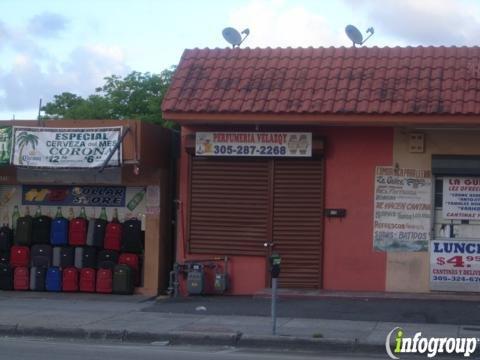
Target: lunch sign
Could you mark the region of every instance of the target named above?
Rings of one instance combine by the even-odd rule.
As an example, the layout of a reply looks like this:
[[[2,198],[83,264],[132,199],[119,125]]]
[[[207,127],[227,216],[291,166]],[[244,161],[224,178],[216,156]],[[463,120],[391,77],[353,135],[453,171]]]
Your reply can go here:
[[[286,132],[196,132],[196,155],[201,156],[211,156],[274,157],[312,157],[312,133]]]
[[[122,127],[89,128],[51,128],[29,127],[13,127],[13,145],[12,163],[16,166],[42,168],[92,168],[101,167],[105,162],[110,154],[121,139]],[[122,150],[121,145],[108,162],[107,166],[120,166],[122,159]]]

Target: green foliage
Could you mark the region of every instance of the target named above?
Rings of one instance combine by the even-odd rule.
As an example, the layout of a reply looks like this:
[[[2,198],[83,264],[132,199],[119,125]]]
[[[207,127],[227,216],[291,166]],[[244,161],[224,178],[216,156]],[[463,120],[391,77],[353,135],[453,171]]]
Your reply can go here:
[[[44,114],[43,118],[48,119],[136,119],[160,124],[170,128],[174,125],[163,120],[161,110],[161,104],[164,96],[170,84],[174,71],[174,67],[163,71],[159,74],[143,73],[134,71],[124,77],[113,75],[105,78],[105,84],[95,90],[96,94],[85,98],[66,92],[55,96],[53,101],[42,107]]]

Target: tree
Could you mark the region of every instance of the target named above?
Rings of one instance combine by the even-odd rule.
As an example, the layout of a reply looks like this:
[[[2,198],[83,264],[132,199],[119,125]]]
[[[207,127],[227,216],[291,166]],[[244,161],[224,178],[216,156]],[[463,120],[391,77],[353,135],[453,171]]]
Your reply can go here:
[[[35,150],[35,149],[38,144],[38,138],[35,134],[30,134],[24,131],[23,131],[18,135],[19,157],[19,164],[22,165],[23,163],[23,152],[25,147],[29,145]]]
[[[174,67],[163,71],[159,74],[143,73],[134,71],[124,77],[114,75],[104,78],[105,84],[95,90],[96,94],[83,98],[77,95],[67,92],[54,96],[54,100],[46,104],[42,109],[45,119],[138,119],[161,124],[170,128],[173,124],[164,121],[161,112],[161,104],[164,96],[170,84],[174,71]]]

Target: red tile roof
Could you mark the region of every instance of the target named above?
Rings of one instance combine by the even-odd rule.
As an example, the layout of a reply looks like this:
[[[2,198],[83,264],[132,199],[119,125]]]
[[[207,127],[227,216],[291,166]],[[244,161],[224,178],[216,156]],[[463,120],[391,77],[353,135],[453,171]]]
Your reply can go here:
[[[339,113],[396,114],[480,114],[480,47],[471,47],[341,48],[331,48],[201,49],[185,50],[162,106],[163,112],[200,113],[301,113],[316,114]]]

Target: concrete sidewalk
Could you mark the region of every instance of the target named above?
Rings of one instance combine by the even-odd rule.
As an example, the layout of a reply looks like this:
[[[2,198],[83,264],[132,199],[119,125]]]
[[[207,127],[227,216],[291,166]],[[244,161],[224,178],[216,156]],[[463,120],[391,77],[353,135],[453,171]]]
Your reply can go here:
[[[265,316],[213,315],[207,310],[195,310],[195,314],[149,311],[152,306],[162,307],[162,300],[137,296],[122,296],[91,294],[84,294],[16,292],[0,292],[0,333],[4,336],[31,336],[136,342],[163,342],[171,344],[193,344],[298,349],[331,350],[371,352],[384,352],[386,334],[395,327],[400,326],[405,330],[407,335],[421,331],[423,336],[452,337],[480,337],[480,326],[456,324],[403,323],[382,321],[359,321],[311,318],[280,317],[278,321],[277,336],[272,336],[272,326],[270,318]]]

